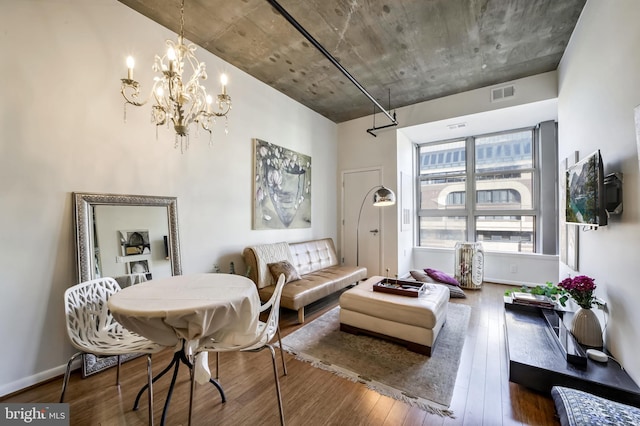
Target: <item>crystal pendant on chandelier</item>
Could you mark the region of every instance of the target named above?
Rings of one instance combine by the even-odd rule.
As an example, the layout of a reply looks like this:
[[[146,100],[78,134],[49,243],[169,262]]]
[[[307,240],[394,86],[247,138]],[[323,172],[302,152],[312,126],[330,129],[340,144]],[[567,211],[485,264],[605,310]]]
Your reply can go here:
[[[200,82],[207,79],[206,66],[195,57],[196,46],[191,43],[185,45],[184,36],[184,0],[181,5],[181,17],[180,32],[177,42],[166,40],[167,51],[163,56],[156,55],[152,69],[158,74],[154,79],[151,95],[154,99],[151,116],[152,122],[158,126],[171,123],[175,131],[175,147],[180,147],[183,153],[189,147],[189,130],[192,124],[199,125],[210,134],[210,145],[212,142],[212,130],[215,123],[215,117],[225,117],[225,133],[229,133],[226,123],[227,115],[231,108],[231,99],[226,90],[228,80],[224,73],[221,77],[222,93],[217,95],[215,108],[213,104],[213,99]],[[140,102],[140,85],[133,77],[134,61],[132,57],[127,57],[128,75],[122,79],[121,92],[125,100],[125,122],[126,120],[126,104],[141,106],[147,103],[149,99]],[[187,70],[191,72],[190,76],[186,75]]]

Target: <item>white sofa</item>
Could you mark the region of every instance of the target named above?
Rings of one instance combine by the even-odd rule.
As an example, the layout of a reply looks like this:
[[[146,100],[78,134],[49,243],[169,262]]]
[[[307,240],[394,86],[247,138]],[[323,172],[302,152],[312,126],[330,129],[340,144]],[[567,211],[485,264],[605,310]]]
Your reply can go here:
[[[294,243],[281,242],[246,247],[243,252],[245,262],[250,269],[249,276],[257,286],[261,300],[265,301],[269,299],[275,289],[275,280],[269,269],[269,264],[287,260],[293,265],[300,276],[299,280],[291,281],[285,285],[281,299],[281,306],[298,312],[298,322],[303,323],[305,306],[348,286],[366,278],[367,274],[367,268],[341,265],[336,254],[335,246],[331,238],[326,238]]]

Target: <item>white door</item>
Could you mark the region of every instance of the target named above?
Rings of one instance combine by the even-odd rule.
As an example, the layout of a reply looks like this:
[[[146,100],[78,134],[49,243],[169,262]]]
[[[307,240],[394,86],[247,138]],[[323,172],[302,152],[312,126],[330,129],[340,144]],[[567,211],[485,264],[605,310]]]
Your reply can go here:
[[[343,173],[343,196],[342,203],[343,207],[342,228],[342,249],[343,263],[347,265],[357,265],[366,267],[368,272],[367,276],[382,275],[382,249],[381,208],[373,206],[373,195],[382,182],[382,173],[380,169],[370,169]],[[358,216],[361,217],[358,225]]]

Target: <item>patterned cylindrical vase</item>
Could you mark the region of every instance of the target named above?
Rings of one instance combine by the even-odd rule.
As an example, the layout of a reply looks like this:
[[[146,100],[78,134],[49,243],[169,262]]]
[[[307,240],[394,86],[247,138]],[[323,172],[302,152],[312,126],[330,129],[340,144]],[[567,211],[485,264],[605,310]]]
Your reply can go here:
[[[580,307],[574,314],[571,323],[571,332],[578,342],[584,346],[593,347],[602,347],[603,345],[602,331],[600,323],[595,313],[591,309],[587,309]]]
[[[472,289],[480,289],[483,280],[484,258],[482,244],[478,243],[458,242],[455,246],[455,257],[454,274],[461,287]]]

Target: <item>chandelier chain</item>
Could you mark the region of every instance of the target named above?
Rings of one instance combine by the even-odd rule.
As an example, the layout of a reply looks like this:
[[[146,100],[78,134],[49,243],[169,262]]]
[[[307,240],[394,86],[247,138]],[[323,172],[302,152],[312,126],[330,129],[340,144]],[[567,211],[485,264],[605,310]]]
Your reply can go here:
[[[181,12],[180,31],[180,38],[183,39],[184,39],[184,6],[185,0],[182,0],[181,3],[181,9],[180,14]]]

